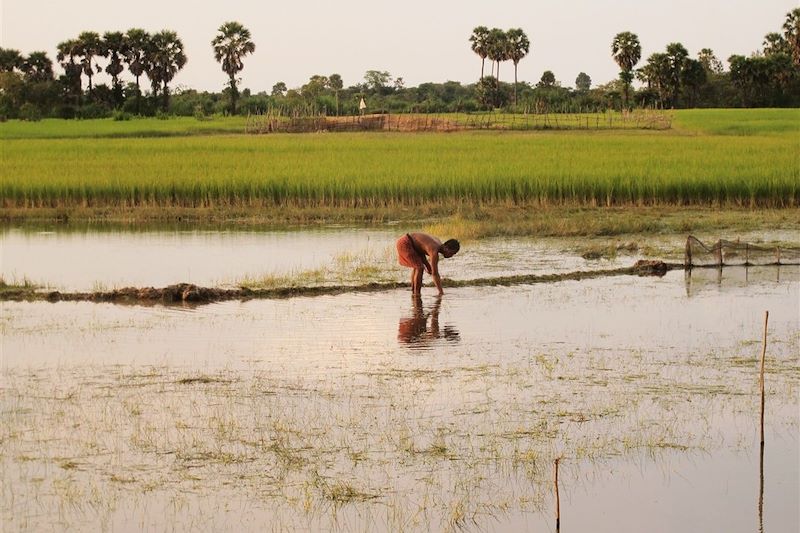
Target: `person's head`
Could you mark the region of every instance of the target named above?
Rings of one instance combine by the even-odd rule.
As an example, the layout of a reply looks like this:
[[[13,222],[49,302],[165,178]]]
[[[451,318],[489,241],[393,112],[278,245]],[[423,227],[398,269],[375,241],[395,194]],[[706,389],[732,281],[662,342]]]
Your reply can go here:
[[[444,242],[440,248],[440,251],[445,258],[451,257],[459,251],[460,247],[458,240],[454,239],[450,239]]]

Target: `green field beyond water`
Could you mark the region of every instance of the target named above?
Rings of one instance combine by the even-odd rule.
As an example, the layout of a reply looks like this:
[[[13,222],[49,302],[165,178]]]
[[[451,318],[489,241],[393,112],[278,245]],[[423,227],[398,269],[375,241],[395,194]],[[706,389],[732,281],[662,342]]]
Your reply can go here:
[[[461,202],[524,205],[722,205],[784,207],[800,205],[800,110],[775,110],[691,110],[675,112],[672,130],[663,131],[552,131],[516,132],[287,134],[257,135],[218,133],[243,131],[243,119],[217,119],[201,123],[195,119],[18,123],[1,124],[0,203],[4,208],[141,207],[237,207],[290,206],[315,207],[400,206]]]

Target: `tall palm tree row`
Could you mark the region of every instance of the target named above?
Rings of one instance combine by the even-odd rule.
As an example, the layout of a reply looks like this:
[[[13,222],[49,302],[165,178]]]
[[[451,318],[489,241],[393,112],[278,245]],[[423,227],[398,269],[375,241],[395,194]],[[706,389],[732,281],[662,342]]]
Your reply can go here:
[[[634,76],[633,69],[641,57],[641,46],[637,35],[626,31],[616,35],[612,41],[611,49],[613,58],[621,69],[619,77],[623,84],[623,105],[628,108],[629,89]]]
[[[250,31],[239,23],[232,21],[223,24],[219,27],[217,36],[213,39],[212,44],[216,61],[221,63],[222,70],[228,74],[231,100],[231,114],[236,115],[236,101],[238,97],[238,92],[236,74],[243,70],[243,57],[255,51],[255,45],[252,41]]]
[[[77,38],[64,41],[58,45],[58,60],[79,103],[83,76],[87,77],[89,94],[93,93],[93,75],[104,70],[96,62],[98,58],[110,58],[105,70],[112,78],[112,88],[117,106],[121,105],[123,98],[122,84],[119,77],[124,71],[127,63],[128,71],[135,77],[136,93],[136,113],[140,111],[141,86],[140,77],[146,74],[150,82],[152,97],[162,97],[162,106],[166,111],[169,100],[169,86],[175,75],[187,64],[187,56],[182,42],[175,31],[165,30],[152,34],[140,28],[132,28],[125,32],[107,32],[101,37],[97,32],[83,31]],[[221,63],[222,70],[228,74],[231,99],[231,113],[235,114],[238,94],[238,83],[237,74],[243,70],[243,58],[255,51],[255,45],[251,39],[250,31],[240,23],[232,21],[221,25],[212,43],[215,59]],[[24,59],[17,51],[0,49],[0,70],[21,69]]]
[[[499,70],[501,62],[510,60],[514,63],[515,75],[515,93],[514,98],[516,104],[516,86],[518,82],[518,64],[530,51],[530,41],[522,29],[516,28],[505,31],[498,28],[489,29],[485,26],[479,26],[474,29],[469,39],[472,51],[481,58],[481,79],[484,79],[484,63],[487,56],[492,62],[492,75],[495,79],[499,88]]]
[[[94,89],[93,76],[104,71],[112,77],[112,89],[117,106],[121,106],[123,99],[122,83],[120,77],[127,64],[128,71],[134,76],[137,95],[136,112],[140,112],[140,99],[141,95],[140,78],[144,73],[149,77],[154,98],[161,94],[165,107],[168,103],[168,93],[169,85],[176,73],[184,67],[187,60],[182,42],[174,31],[164,30],[155,34],[151,34],[142,29],[133,28],[125,32],[116,31],[104,33],[102,37],[97,33],[89,31],[83,32],[76,38],[61,42],[57,47],[57,59],[64,71],[72,92],[80,100],[82,76],[86,76],[90,95]],[[104,69],[96,63],[99,58],[108,58],[108,64]]]

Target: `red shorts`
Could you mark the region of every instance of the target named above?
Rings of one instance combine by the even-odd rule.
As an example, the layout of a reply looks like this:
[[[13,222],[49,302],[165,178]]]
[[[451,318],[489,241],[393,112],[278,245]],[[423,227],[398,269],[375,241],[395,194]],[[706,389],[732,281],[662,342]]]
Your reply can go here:
[[[405,235],[397,240],[396,245],[399,263],[404,266],[415,269],[425,269],[425,264],[423,258],[415,249],[408,235]]]

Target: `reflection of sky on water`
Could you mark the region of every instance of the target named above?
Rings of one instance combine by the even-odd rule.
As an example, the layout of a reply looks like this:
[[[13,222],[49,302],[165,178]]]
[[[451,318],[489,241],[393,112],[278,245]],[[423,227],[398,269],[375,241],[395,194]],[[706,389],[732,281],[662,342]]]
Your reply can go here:
[[[10,230],[0,233],[0,241],[2,276],[8,280],[26,278],[35,282],[73,290],[91,290],[97,286],[165,286],[173,283],[187,282],[205,286],[213,286],[251,276],[289,274],[329,265],[336,255],[344,252],[362,253],[387,240],[387,232],[367,230],[326,230],[251,232],[246,231],[114,232],[27,232]]]
[[[335,266],[341,257],[351,257],[358,263],[383,268],[389,277],[406,282],[409,272],[397,265],[394,249],[397,230],[381,229],[328,228],[278,231],[178,231],[112,232],[26,231],[5,228],[0,231],[0,275],[8,281],[25,279],[64,290],[89,290],[128,286],[164,286],[182,281],[209,287],[232,284],[247,278],[260,278],[266,276],[295,275],[304,271]],[[465,279],[523,274],[542,274],[629,266],[642,256],[640,252],[620,252],[612,259],[586,260],[580,256],[587,246],[609,246],[608,239],[588,238],[507,238],[503,237],[466,242],[456,257],[441,261],[442,276],[457,279]],[[613,238],[612,243],[635,241],[641,246],[648,245],[667,250],[682,250],[682,236],[638,236]],[[770,232],[771,239],[790,238],[785,232]],[[740,238],[755,240],[760,236],[744,233]],[[683,261],[681,256],[665,258],[674,261]]]

